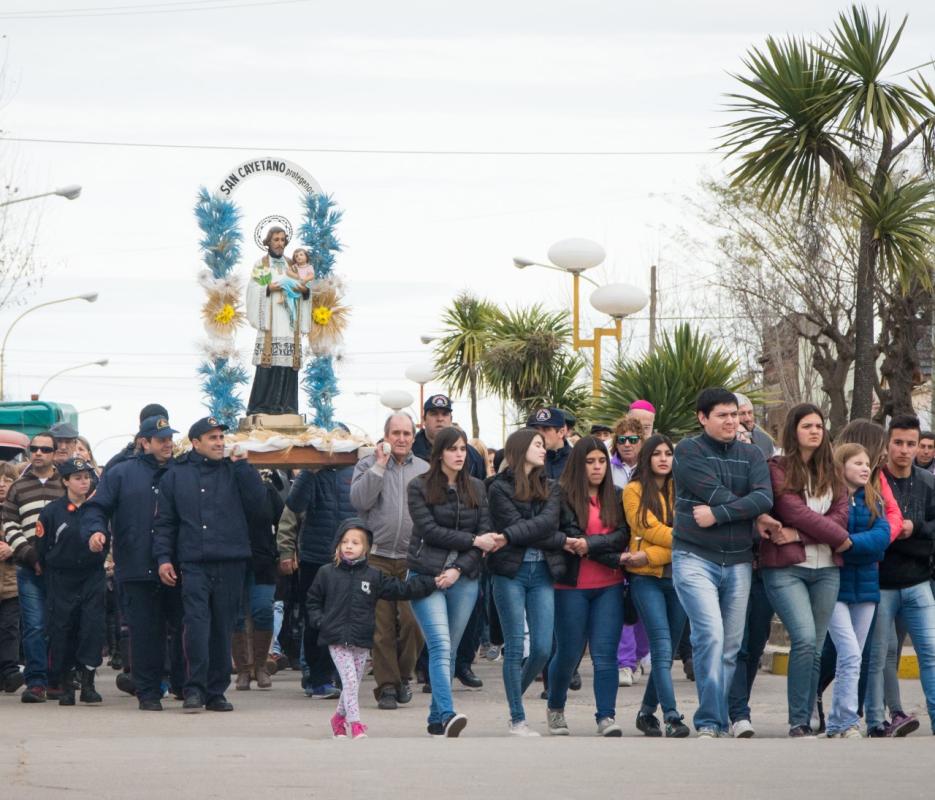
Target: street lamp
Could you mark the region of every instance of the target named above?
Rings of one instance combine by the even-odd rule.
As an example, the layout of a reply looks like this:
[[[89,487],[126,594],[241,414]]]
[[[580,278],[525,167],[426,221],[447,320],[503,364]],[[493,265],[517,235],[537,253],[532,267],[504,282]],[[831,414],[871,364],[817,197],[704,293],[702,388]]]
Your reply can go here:
[[[79,185],[69,185],[42,193],[0,202],[0,207],[8,206],[13,204],[41,198],[49,196],[59,196],[71,200],[77,199],[80,195],[83,188]]]
[[[419,408],[421,409],[424,404],[424,385],[434,379],[434,367],[430,362],[415,364],[406,369],[404,374],[407,379],[419,385]]]
[[[5,349],[8,338],[15,325],[25,316],[41,308],[52,305],[77,300],[83,300],[91,303],[96,302],[99,296],[98,292],[94,292],[73,296],[67,297],[40,303],[28,309],[14,319],[7,330],[0,347],[0,400],[4,399],[4,380],[5,358]]]
[[[108,412],[112,409],[112,405],[102,405],[82,410],[77,412],[79,415],[88,413],[99,410]]]
[[[438,340],[438,337],[430,335],[425,334],[420,336],[420,340],[422,344],[427,345],[434,341]]]
[[[42,385],[39,391],[36,395],[37,400],[42,394],[50,382],[62,374],[84,368],[90,366],[99,366],[104,367],[109,364],[109,359],[102,359],[94,361],[80,364],[65,368],[51,375]]]
[[[401,390],[389,390],[379,394],[380,403],[389,408],[395,413],[399,413],[404,409],[412,405],[414,398],[408,392]]]

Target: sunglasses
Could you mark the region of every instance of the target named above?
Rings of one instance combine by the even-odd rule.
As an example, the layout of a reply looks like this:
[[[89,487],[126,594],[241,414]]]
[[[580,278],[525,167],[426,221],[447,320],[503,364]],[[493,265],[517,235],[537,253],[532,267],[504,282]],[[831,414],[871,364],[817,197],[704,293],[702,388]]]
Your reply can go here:
[[[624,435],[618,436],[616,440],[618,444],[636,444],[641,441],[641,437],[637,435]]]
[[[29,448],[30,453],[36,453],[40,452],[46,454],[51,454],[55,451],[55,447],[46,446],[42,446],[30,445]]]

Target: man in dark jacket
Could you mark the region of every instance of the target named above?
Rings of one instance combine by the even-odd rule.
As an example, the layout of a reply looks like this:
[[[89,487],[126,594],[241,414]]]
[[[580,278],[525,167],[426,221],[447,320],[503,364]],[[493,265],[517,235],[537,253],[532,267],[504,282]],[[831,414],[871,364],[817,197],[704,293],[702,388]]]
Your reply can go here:
[[[728,696],[745,627],[752,572],[754,520],[772,509],[773,497],[769,470],[760,449],[737,439],[738,412],[736,396],[722,387],[702,390],[695,405],[703,434],[682,440],[676,447],[673,468],[676,490],[675,523],[673,529],[673,582],[690,622],[694,669],[699,705],[694,717],[694,725],[700,736],[725,736],[729,729]]]
[[[168,644],[171,640],[172,673],[170,682],[174,692],[181,692],[184,676],[181,658],[181,596],[179,588],[166,586],[158,580],[157,565],[153,557],[153,528],[161,479],[172,466],[173,430],[165,416],[153,416],[143,420],[136,438],[140,452],[105,470],[97,489],[85,506],[82,523],[83,537],[93,551],[99,552],[112,538],[115,563],[115,582],[130,635],[130,668],[140,711],[161,711],[162,680]]]
[[[435,437],[438,432],[453,425],[453,409],[450,399],[446,395],[437,394],[429,397],[425,402],[423,407],[422,428],[414,438],[412,452],[414,456],[428,462],[430,457]],[[468,444],[468,456],[467,467],[471,476],[483,481],[486,477],[486,466],[483,458],[475,448]]]
[[[558,480],[562,474],[572,451],[572,447],[566,440],[567,429],[565,417],[558,408],[549,407],[536,409],[527,419],[526,426],[535,429],[541,433],[547,450],[545,468],[547,477],[553,480]]]
[[[139,442],[139,433],[137,436],[107,462],[104,468],[105,470],[109,469],[141,452],[141,448]],[[168,413],[164,406],[154,403],[145,406],[140,410],[139,420],[141,427],[144,421],[152,417],[163,417],[168,419]]]
[[[935,603],[930,582],[932,557],[935,552],[935,476],[914,465],[920,434],[919,420],[914,416],[902,415],[893,418],[889,426],[886,477],[904,517],[903,528],[887,550],[884,560],[879,564],[880,597],[871,640],[867,690],[865,704],[868,736],[886,736],[884,709],[883,675],[889,643],[897,615],[901,618],[911,636],[919,664],[920,677],[932,726],[935,732]],[[901,709],[894,711],[894,724],[900,724]]]
[[[231,637],[243,591],[246,564],[251,557],[248,516],[263,505],[267,496],[258,472],[240,455],[224,458],[226,426],[209,416],[194,423],[188,433],[194,450],[180,458],[162,480],[153,537],[153,554],[158,564],[159,577],[166,586],[174,587],[181,579],[184,621],[184,640],[187,670],[183,708],[187,712],[234,710],[224,694],[230,683]]]

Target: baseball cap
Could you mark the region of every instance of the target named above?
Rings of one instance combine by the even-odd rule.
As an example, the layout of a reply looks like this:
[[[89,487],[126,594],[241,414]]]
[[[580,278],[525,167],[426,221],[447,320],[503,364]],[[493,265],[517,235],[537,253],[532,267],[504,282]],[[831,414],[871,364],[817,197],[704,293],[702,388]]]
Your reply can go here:
[[[179,432],[170,427],[168,419],[164,416],[152,416],[142,421],[137,437],[140,438],[167,438]]]
[[[67,477],[73,474],[84,471],[93,473],[93,468],[91,463],[81,458],[73,458],[66,461],[58,467],[58,472],[61,477]]]
[[[427,398],[423,406],[424,413],[434,410],[443,411],[452,413],[453,409],[449,398],[442,394],[436,394]]]
[[[527,427],[549,427],[560,428],[564,427],[566,423],[564,415],[559,409],[552,407],[544,407],[535,410],[529,416],[526,423]]]
[[[230,427],[221,423],[214,417],[209,416],[198,420],[191,426],[188,432],[188,436],[189,440],[199,438],[204,434],[215,429],[219,429],[226,432]]]

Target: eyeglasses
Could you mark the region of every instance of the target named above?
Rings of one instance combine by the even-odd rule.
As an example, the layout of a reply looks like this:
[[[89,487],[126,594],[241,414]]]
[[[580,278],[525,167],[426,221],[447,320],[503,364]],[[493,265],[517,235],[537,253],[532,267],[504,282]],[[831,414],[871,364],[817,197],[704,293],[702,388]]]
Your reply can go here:
[[[46,446],[42,446],[30,445],[29,448],[30,453],[36,453],[40,452],[46,454],[51,454],[55,451],[55,447]]]
[[[617,444],[623,444],[627,443],[630,444],[636,444],[641,441],[641,437],[638,435],[623,435],[621,436],[617,436]]]

